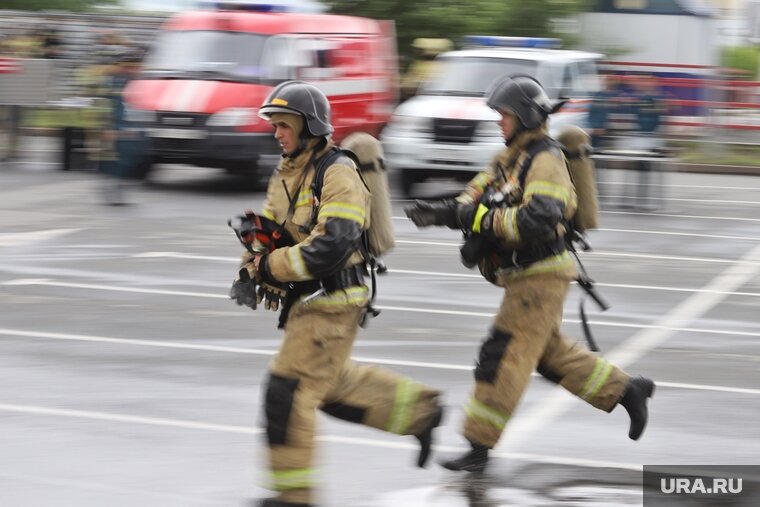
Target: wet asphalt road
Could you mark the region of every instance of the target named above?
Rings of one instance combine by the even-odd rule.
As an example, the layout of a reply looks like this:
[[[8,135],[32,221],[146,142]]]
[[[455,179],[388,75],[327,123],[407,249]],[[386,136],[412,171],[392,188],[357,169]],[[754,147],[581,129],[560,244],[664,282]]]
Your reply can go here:
[[[269,493],[262,486],[266,473],[260,413],[261,383],[279,339],[275,315],[238,308],[225,297],[241,250],[225,221],[246,207],[257,209],[263,196],[235,180],[212,171],[178,167],[165,168],[130,192],[131,207],[103,207],[99,192],[103,182],[90,172],[63,173],[46,164],[22,163],[0,169],[0,507],[159,507],[238,506]],[[760,464],[760,212],[760,181],[751,177],[669,174],[653,190],[659,191],[650,211],[632,210],[621,171],[607,176],[602,228],[591,234],[594,251],[581,257],[612,309],[602,313],[587,302],[595,336],[607,357],[630,372],[650,376],[658,382],[649,428],[639,443],[628,440],[626,412],[601,413],[536,377],[495,451],[490,473],[477,481],[459,477],[433,464],[426,470],[414,469],[415,441],[320,416],[321,506],[424,506],[641,505],[641,465]],[[403,216],[401,200],[393,202],[398,248],[386,259],[391,272],[380,280],[378,304],[384,312],[360,334],[354,352],[356,360],[384,365],[444,390],[448,410],[433,459],[464,449],[461,406],[469,395],[474,357],[500,299],[500,292],[458,263],[458,234],[444,230],[417,231]],[[581,338],[578,310],[579,289],[573,288],[567,302],[564,329]],[[452,186],[433,183],[420,190],[430,195]]]

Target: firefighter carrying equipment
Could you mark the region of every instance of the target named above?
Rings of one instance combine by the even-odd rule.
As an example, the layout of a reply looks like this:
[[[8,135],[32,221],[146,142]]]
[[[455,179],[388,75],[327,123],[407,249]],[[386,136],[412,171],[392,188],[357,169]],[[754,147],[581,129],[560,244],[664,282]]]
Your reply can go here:
[[[335,164],[349,165],[355,167],[359,176],[370,195],[370,212],[367,218],[368,226],[362,233],[362,255],[370,269],[363,271],[371,276],[372,288],[371,296],[361,322],[362,327],[366,326],[368,317],[376,317],[381,312],[373,306],[377,293],[376,265],[379,257],[389,252],[395,244],[391,212],[390,194],[387,177],[384,167],[382,146],[378,140],[366,133],[356,133],[347,137],[341,148],[334,147],[314,161],[315,173],[311,186],[313,197],[312,228],[316,223],[326,171]]]
[[[384,153],[380,141],[365,132],[357,132],[346,137],[341,145],[342,149],[355,155],[355,161],[360,173],[371,193],[370,208],[370,225],[367,231],[369,253],[375,257],[380,257],[390,252],[395,245],[395,234],[392,219],[392,212],[388,179],[384,161]]]

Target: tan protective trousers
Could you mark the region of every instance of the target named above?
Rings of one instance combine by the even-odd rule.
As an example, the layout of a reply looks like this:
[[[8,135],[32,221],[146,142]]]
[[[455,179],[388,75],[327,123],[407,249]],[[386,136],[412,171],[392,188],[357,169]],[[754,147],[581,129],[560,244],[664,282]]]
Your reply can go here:
[[[302,307],[291,313],[285,328],[285,335],[280,351],[271,364],[269,383],[266,394],[267,429],[272,487],[279,492],[279,500],[294,503],[312,503],[314,479],[313,462],[316,409],[346,420],[402,435],[413,435],[422,431],[431,420],[438,405],[439,392],[403,376],[374,366],[356,365],[349,359],[362,309],[355,306],[343,306],[335,308]]]
[[[490,335],[483,343],[475,373],[476,382],[472,397],[465,408],[464,436],[469,440],[491,448],[495,446],[529,382],[531,374],[535,370],[595,407],[609,412],[616,406],[630,378],[627,374],[584,346],[560,332],[564,301],[570,281],[557,275],[545,274],[510,281]]]

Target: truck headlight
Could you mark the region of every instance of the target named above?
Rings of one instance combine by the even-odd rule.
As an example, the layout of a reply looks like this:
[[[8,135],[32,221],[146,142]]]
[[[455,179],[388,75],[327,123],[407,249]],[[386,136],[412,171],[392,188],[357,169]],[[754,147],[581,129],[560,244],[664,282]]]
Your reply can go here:
[[[207,122],[207,126],[212,127],[236,127],[255,124],[259,120],[256,108],[248,108],[234,107],[225,109],[210,116]]]

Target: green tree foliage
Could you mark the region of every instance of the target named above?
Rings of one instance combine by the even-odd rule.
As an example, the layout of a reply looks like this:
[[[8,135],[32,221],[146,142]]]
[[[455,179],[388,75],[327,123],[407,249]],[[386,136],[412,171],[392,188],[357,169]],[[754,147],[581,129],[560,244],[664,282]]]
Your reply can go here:
[[[744,73],[744,77],[752,79],[758,76],[758,70],[760,63],[760,47],[756,46],[740,46],[724,48],[722,52],[722,66],[728,68],[737,70]]]
[[[118,0],[0,0],[0,9],[19,10],[29,10],[33,11],[46,10],[77,11],[81,11],[86,10],[96,5],[113,4],[118,2]]]
[[[517,36],[556,36],[552,31],[552,19],[566,17],[581,11],[587,6],[589,0],[469,0],[465,2],[458,0],[325,0],[332,12],[395,21],[399,50],[402,55],[409,55],[412,41],[417,37],[449,38],[456,44],[466,34]]]

